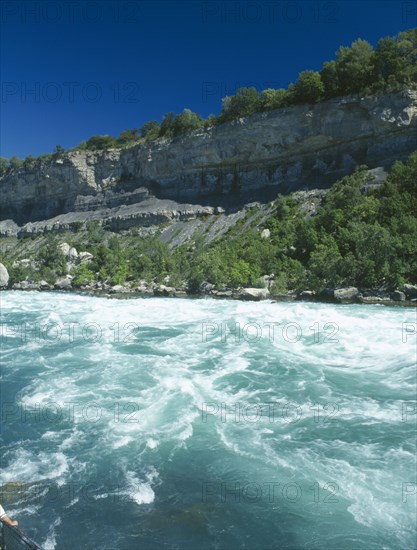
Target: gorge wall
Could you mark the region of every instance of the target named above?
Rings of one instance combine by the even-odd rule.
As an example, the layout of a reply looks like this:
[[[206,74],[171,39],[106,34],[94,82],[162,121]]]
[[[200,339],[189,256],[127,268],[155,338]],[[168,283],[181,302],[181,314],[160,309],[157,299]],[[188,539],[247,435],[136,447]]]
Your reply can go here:
[[[334,99],[315,105],[294,106],[239,119],[171,140],[162,139],[149,144],[140,144],[124,149],[112,149],[98,152],[72,151],[43,162],[32,170],[16,169],[0,179],[0,220],[12,220],[20,226],[41,230],[99,219],[114,228],[125,228],[134,225],[150,225],[168,219],[184,219],[215,212],[216,207],[233,208],[251,201],[267,202],[279,194],[302,189],[325,188],[344,175],[351,173],[357,165],[366,164],[371,168],[380,167],[388,168],[396,160],[406,159],[410,152],[417,149],[417,91],[405,90],[399,93],[368,97],[352,96]]]

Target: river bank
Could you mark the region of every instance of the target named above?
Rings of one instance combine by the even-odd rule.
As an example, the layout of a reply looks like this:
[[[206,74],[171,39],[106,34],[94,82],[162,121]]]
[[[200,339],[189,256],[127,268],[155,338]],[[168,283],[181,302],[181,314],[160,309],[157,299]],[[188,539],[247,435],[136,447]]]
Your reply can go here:
[[[186,289],[146,283],[140,286],[131,287],[123,285],[116,285],[112,286],[103,284],[87,285],[77,288],[59,283],[51,285],[44,281],[36,282],[22,281],[24,282],[13,284],[11,288],[1,290],[17,290],[26,292],[33,291],[74,293],[107,298],[125,299],[130,298],[145,298],[162,297],[200,299],[207,297],[218,299],[225,299],[245,301],[255,301],[270,300],[274,302],[305,302],[343,304],[362,304],[410,307],[417,307],[417,285],[404,285],[403,290],[387,291],[377,289],[361,290],[354,287],[335,289],[327,289],[318,293],[311,291],[293,292],[276,294],[265,288],[245,288],[218,290],[211,288],[209,284],[199,292],[191,292]]]

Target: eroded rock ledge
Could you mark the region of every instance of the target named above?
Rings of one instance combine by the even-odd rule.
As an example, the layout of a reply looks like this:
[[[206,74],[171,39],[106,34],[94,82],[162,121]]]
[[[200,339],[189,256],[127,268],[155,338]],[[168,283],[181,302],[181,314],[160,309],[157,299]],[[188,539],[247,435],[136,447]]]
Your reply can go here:
[[[254,115],[171,140],[159,140],[149,145],[141,144],[125,149],[115,149],[99,152],[73,151],[44,162],[32,170],[17,170],[0,179],[0,218],[7,221],[3,231],[13,234],[17,226],[38,222],[38,225],[27,226],[27,233],[73,227],[94,219],[104,220],[109,227],[115,230],[136,226],[150,226],[166,221],[176,221],[215,213],[214,208],[232,210],[254,200],[267,202],[280,193],[286,193],[301,189],[326,188],[342,176],[352,172],[357,165],[366,164],[371,168],[378,166],[386,169],[396,160],[405,159],[417,146],[417,91],[405,90],[398,93],[363,98],[358,95],[334,99],[315,105],[296,106]]]

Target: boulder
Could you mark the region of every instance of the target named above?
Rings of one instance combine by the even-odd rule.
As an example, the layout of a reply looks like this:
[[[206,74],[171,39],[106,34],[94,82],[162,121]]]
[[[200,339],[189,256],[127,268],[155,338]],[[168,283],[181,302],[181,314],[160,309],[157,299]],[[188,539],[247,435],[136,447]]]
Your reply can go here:
[[[18,282],[13,284],[12,289],[17,290],[39,290],[41,282],[36,282],[28,280],[23,280],[25,281]]]
[[[68,243],[64,242],[65,243],[62,243],[57,247],[61,250],[65,257],[67,257],[71,248]]]
[[[72,284],[71,283],[72,277],[68,276],[59,279],[56,281],[54,287],[59,290],[68,290],[72,288]]]
[[[128,292],[129,290],[129,289],[122,285],[115,285],[111,287],[110,292],[113,293],[119,293]]]
[[[27,290],[39,290],[40,288],[40,282],[28,281],[27,280],[26,289]]]
[[[8,286],[9,280],[9,274],[7,269],[1,262],[0,264],[0,288],[5,288]]]
[[[70,261],[74,261],[74,260],[78,259],[78,254],[77,250],[73,247],[71,247],[68,253],[68,259],[69,257]]]
[[[17,236],[20,229],[20,228],[13,220],[9,219],[1,221],[0,222],[0,236],[7,236],[5,237],[13,236]]]
[[[38,288],[42,290],[47,290],[52,288],[50,284],[44,280],[40,280],[38,284]]]
[[[270,294],[269,290],[265,288],[241,288],[237,293],[237,297],[241,299],[248,300],[257,301],[268,298]]]
[[[324,294],[327,297],[333,299],[338,302],[350,302],[356,300],[359,295],[359,290],[355,287],[345,287],[347,288],[331,289],[325,289]]]
[[[404,292],[397,290],[395,290],[391,295],[391,299],[395,301],[404,301],[406,300],[406,296]]]
[[[264,275],[260,277],[259,281],[261,285],[269,290],[270,290],[275,278],[275,275],[273,274],[269,274],[271,275]]]
[[[233,294],[232,290],[219,290],[217,291],[212,291],[212,294],[217,297],[226,298],[230,298],[234,295]]]
[[[154,289],[154,295],[157,296],[175,296],[176,294],[176,289],[172,287],[169,287],[164,285],[160,285]]]
[[[410,299],[417,298],[417,285],[405,284],[403,286],[403,291],[408,299]]]
[[[264,229],[263,229],[260,235],[262,239],[269,239],[270,237],[270,230],[266,228]]]
[[[79,251],[78,257],[80,261],[80,263],[87,263],[92,261],[93,257],[93,256],[91,253],[84,251],[80,252]]]
[[[140,285],[133,290],[144,295],[149,295],[149,296],[153,295],[153,290],[149,287],[148,283],[142,281]]]
[[[204,294],[208,294],[214,290],[215,287],[216,286],[208,282],[204,281],[200,286],[200,292]]]

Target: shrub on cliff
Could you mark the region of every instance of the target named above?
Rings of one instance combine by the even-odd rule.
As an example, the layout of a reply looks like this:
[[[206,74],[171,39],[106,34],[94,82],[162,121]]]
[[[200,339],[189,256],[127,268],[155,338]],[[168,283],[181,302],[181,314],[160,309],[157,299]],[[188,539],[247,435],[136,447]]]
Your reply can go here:
[[[160,136],[160,125],[157,121],[153,120],[146,122],[140,129],[140,135],[148,141],[155,139]]]
[[[133,129],[129,130],[124,130],[119,136],[116,141],[117,141],[117,145],[123,146],[132,144],[139,140],[139,130]]]
[[[287,106],[290,102],[290,98],[287,90],[283,89],[276,89],[268,88],[270,89],[263,90],[260,95],[262,110],[269,110],[281,108]]]
[[[417,82],[417,28],[402,32],[395,36],[383,38],[379,41],[375,50],[374,64],[376,72],[376,78],[380,83],[391,84],[395,83],[402,84],[413,82]]]
[[[325,88],[321,78],[320,73],[312,71],[304,71],[299,74],[298,80],[294,88],[294,102],[299,103],[318,103],[323,97]]]
[[[222,101],[222,110],[219,116],[219,121],[223,122],[224,121],[231,120],[238,117],[243,117],[251,115],[258,111],[262,110],[262,100],[258,91],[253,86],[248,88],[239,88],[237,91],[235,96],[226,96]]]
[[[203,127],[203,120],[199,114],[193,112],[189,109],[184,109],[182,113],[176,116],[174,120],[172,129],[174,137],[179,135],[184,134],[199,128]]]
[[[9,161],[9,168],[13,170],[18,170],[23,167],[23,160],[20,159],[16,156],[12,156]]]
[[[114,137],[107,135],[102,136],[94,136],[90,138],[86,141],[86,149],[91,150],[102,150],[117,146],[117,142]]]

